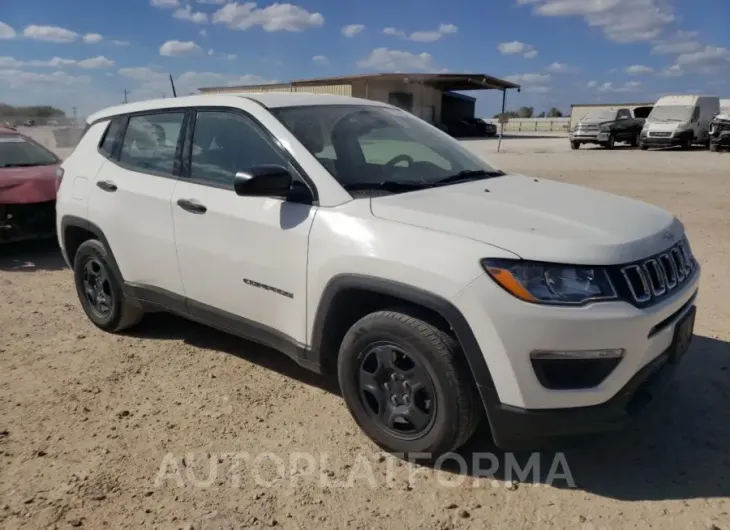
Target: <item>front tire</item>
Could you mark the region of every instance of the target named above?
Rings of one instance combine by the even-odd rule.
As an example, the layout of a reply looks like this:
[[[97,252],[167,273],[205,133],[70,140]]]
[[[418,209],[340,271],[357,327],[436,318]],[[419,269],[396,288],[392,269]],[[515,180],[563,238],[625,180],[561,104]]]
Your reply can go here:
[[[575,141],[571,141],[570,144],[571,144],[571,148],[572,150],[576,150],[580,148],[580,142]]]
[[[144,312],[138,304],[127,299],[123,293],[121,280],[115,273],[109,262],[108,251],[100,241],[92,239],[81,244],[74,257],[74,276],[77,292],[82,306],[87,316],[95,326],[105,331],[118,332],[136,325],[142,319]]]
[[[609,150],[613,150],[615,146],[615,139],[613,135],[614,134],[610,134],[608,140],[605,144],[604,147]]]
[[[709,147],[709,151],[712,152],[717,152],[719,151],[718,146],[717,144],[713,144],[711,143]]]
[[[471,373],[455,339],[433,325],[404,313],[392,311],[379,311],[365,316],[353,325],[342,340],[338,360],[338,378],[342,394],[349,410],[356,422],[369,438],[386,451],[405,454],[418,453],[426,460],[432,460],[463,445],[475,432],[483,412],[482,406],[472,380]]]

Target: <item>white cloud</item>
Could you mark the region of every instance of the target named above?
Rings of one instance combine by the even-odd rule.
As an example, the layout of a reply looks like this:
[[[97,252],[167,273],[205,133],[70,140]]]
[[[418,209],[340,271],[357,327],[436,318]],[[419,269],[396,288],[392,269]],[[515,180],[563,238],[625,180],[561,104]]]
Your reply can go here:
[[[8,40],[12,39],[16,37],[16,31],[12,27],[7,24],[0,21],[0,40]]]
[[[537,14],[543,16],[582,16],[589,26],[600,28],[608,38],[616,42],[623,43],[652,40],[657,38],[666,26],[675,20],[674,12],[668,0],[545,0],[523,1],[518,0],[518,4],[534,4],[533,10]]]
[[[258,8],[256,2],[247,2],[240,4],[236,2],[225,5],[212,15],[212,23],[225,25],[231,29],[244,31],[256,26],[260,26],[267,32],[287,31],[296,32],[311,28],[319,27],[324,24],[324,17],[319,13],[311,13],[301,7],[287,3],[275,3],[263,9]]]
[[[510,41],[508,42],[502,42],[498,44],[497,48],[500,53],[504,55],[514,55],[519,54],[528,59],[536,57],[539,54],[533,46],[520,41]]]
[[[197,0],[197,2],[201,4],[218,5],[222,5],[226,4],[228,0]]]
[[[224,56],[224,59],[229,61],[233,61],[237,59],[237,54],[228,54]]]
[[[121,46],[126,46],[130,45],[130,42],[126,40],[112,40],[113,44]]]
[[[6,56],[0,56],[0,69],[15,68],[22,66],[23,62],[12,57]]]
[[[106,68],[110,67],[114,65],[114,61],[107,58],[103,56],[98,56],[96,57],[90,58],[78,61],[76,64],[78,67],[86,69],[93,69]]]
[[[208,15],[203,12],[193,12],[191,5],[185,5],[187,6],[176,9],[173,14],[174,18],[191,22],[199,24],[208,24]]]
[[[717,46],[707,46],[699,51],[679,55],[676,60],[676,65],[690,69],[695,69],[704,73],[718,73],[726,68],[730,67],[730,49]]]
[[[199,32],[202,37],[207,37],[208,34],[206,29],[201,29],[200,32]]]
[[[114,61],[102,56],[98,56],[80,60],[57,57],[47,60],[33,60],[26,63],[27,65],[35,67],[48,67],[52,68],[77,67],[85,69],[94,69],[107,68],[114,65]]]
[[[55,26],[49,26],[29,25],[24,29],[23,34],[26,37],[34,40],[58,43],[69,43],[78,39],[79,34],[67,29]]]
[[[163,43],[159,50],[159,54],[163,56],[180,56],[191,55],[199,53],[203,50],[193,41],[186,41],[170,40]]]
[[[53,87],[54,89],[60,86],[69,86],[89,83],[92,80],[87,76],[73,76],[63,72],[44,73],[30,72],[14,69],[7,69],[5,70],[0,70],[0,80],[6,87],[13,88],[26,88],[33,85],[43,85],[46,87]]]
[[[546,71],[553,73],[559,74],[564,73],[564,74],[577,72],[578,70],[577,68],[564,63],[555,62],[546,67]]]
[[[692,31],[682,31],[680,30],[669,37],[665,39],[655,41],[651,51],[652,54],[667,54],[676,55],[695,52],[702,48],[701,44],[696,39],[699,33]]]
[[[680,66],[675,64],[665,69],[658,74],[662,77],[680,77],[686,74]]]
[[[605,93],[609,92],[614,93],[623,93],[636,92],[643,84],[639,82],[628,82],[621,85],[615,85],[611,82],[606,82],[598,86],[597,90],[600,92]]]
[[[633,75],[644,75],[653,73],[653,68],[644,65],[640,65],[632,65],[626,68],[626,73]]]
[[[392,50],[384,47],[375,49],[366,57],[357,62],[357,67],[376,70],[387,71],[433,71],[438,68],[433,57],[427,53],[415,54],[406,51]]]
[[[174,8],[179,6],[180,4],[179,0],[151,0],[150,3],[153,7],[164,8]]]
[[[426,30],[416,31],[409,34],[403,30],[393,27],[388,27],[384,28],[383,33],[387,35],[394,36],[416,42],[433,42],[441,39],[442,37],[458,33],[458,27],[452,24],[441,24],[436,30]]]
[[[312,58],[313,62],[320,65],[325,65],[329,64],[329,61],[327,57],[322,55],[317,55]]]
[[[101,34],[97,33],[88,33],[83,36],[82,40],[86,43],[91,44],[100,42],[103,40],[103,36]]]
[[[551,93],[552,89],[552,88],[548,86],[537,85],[533,85],[531,86],[527,86],[525,89],[526,92],[541,94]]]
[[[365,28],[365,26],[361,24],[351,24],[343,27],[341,31],[344,36],[349,38],[354,36],[362,32]]]
[[[586,86],[589,88],[595,88],[598,84],[598,82],[594,80],[592,80],[588,82]]]
[[[32,60],[27,63],[30,66],[37,67],[41,67],[62,68],[68,66],[73,66],[78,62],[74,59],[72,59],[57,57],[53,57],[52,59],[46,60]]]
[[[528,86],[533,85],[545,85],[551,81],[551,76],[547,74],[535,73],[527,73],[523,74],[517,74],[505,77],[508,81],[522,85]]]

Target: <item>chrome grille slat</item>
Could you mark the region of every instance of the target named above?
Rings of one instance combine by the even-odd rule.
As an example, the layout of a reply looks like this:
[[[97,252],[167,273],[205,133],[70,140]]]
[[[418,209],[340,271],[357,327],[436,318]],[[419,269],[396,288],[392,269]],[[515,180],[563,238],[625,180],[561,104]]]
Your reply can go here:
[[[685,239],[683,239],[668,250],[637,263],[622,267],[621,272],[631,295],[635,302],[643,304],[669,293],[682,286],[691,276],[696,266],[696,262]]]

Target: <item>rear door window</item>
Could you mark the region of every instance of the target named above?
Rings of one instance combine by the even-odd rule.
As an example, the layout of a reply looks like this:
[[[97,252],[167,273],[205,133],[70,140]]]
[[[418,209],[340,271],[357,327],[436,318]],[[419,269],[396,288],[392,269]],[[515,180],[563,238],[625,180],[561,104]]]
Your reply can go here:
[[[177,157],[177,146],[185,116],[185,111],[169,112],[131,116],[124,134],[119,157],[119,163],[132,170],[164,176],[174,176]]]

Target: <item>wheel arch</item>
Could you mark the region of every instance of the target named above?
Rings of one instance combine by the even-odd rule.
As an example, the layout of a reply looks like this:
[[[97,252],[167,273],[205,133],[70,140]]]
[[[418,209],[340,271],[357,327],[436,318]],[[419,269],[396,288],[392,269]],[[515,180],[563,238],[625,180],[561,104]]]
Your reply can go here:
[[[80,217],[70,215],[66,215],[61,220],[61,233],[59,234],[62,254],[69,267],[73,269],[75,254],[82,243],[90,239],[98,239],[105,247],[108,254],[107,258],[110,266],[122,283],[124,281],[111,247],[102,229],[95,224],[87,220]]]
[[[451,330],[459,343],[470,370],[473,381],[478,390],[488,416],[490,407],[499,401],[491,374],[474,334],[466,319],[454,304],[437,294],[403,283],[371,276],[352,274],[342,274],[331,278],[323,290],[313,321],[310,352],[313,361],[325,371],[336,361],[341,340],[338,322],[347,320],[346,310],[352,292],[367,293],[376,297],[383,297],[391,301],[401,301],[410,307],[421,308],[438,316]]]

